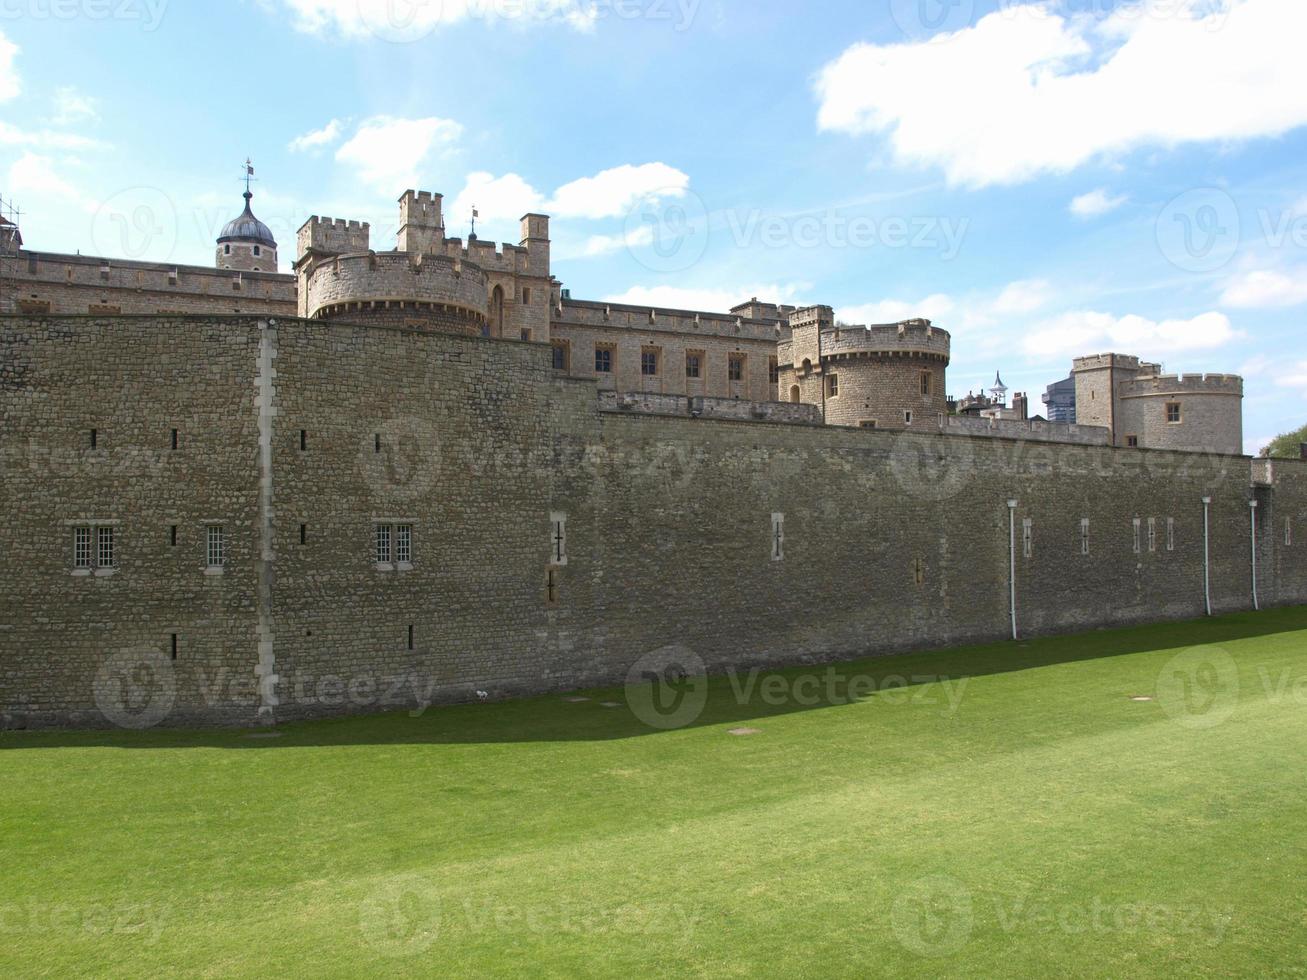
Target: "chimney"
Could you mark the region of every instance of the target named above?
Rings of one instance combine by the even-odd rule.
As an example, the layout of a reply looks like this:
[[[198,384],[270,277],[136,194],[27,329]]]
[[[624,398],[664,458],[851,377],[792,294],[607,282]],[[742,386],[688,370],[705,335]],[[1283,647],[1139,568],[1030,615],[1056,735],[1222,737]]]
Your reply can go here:
[[[1028,420],[1028,401],[1026,393],[1016,393],[1013,397],[1013,403],[1012,407],[1018,418],[1024,420]]]

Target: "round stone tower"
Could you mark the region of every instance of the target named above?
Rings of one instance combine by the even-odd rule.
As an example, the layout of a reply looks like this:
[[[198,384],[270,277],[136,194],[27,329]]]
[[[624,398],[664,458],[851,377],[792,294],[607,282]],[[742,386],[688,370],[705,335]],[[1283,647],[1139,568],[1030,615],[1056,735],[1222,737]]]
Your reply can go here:
[[[252,193],[247,186],[244,196],[246,208],[240,216],[227,223],[217,241],[216,266],[221,269],[261,272],[276,272],[278,268],[277,244],[269,227],[256,218],[251,209]]]
[[[823,406],[826,424],[899,429],[938,428],[939,418],[947,412],[946,370],[950,362],[951,335],[923,319],[873,326],[835,326],[830,307],[812,307],[796,311],[791,317],[791,339],[780,344],[779,353],[782,399]]]

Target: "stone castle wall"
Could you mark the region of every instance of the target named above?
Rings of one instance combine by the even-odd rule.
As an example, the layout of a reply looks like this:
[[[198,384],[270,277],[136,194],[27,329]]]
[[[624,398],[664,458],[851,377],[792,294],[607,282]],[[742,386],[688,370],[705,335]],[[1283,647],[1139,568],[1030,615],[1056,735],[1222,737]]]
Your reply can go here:
[[[1240,454],[1243,450],[1243,422],[1242,415],[1243,381],[1236,375],[1199,375],[1139,377],[1122,383],[1120,387],[1118,433],[1125,439],[1135,435],[1142,447]],[[1180,422],[1168,421],[1167,404],[1180,404]]]
[[[106,259],[22,250],[5,264],[4,313],[67,315],[108,315],[241,314],[294,316],[297,308],[295,277],[271,272],[242,272],[203,267]]]
[[[176,695],[166,722],[253,722],[471,698],[478,689],[502,696],[621,681],[639,656],[674,643],[693,649],[710,665],[804,662],[1008,637],[1009,499],[1015,499],[1019,549],[1024,521],[1032,520],[1032,553],[1017,555],[1018,616],[1025,635],[1202,615],[1202,497],[1212,497],[1212,596],[1218,613],[1251,606],[1249,462],[1242,458],[881,431],[600,411],[596,383],[555,374],[546,346],[295,318],[2,318],[0,401],[6,420],[0,502],[0,710],[8,724],[104,724],[95,693],[119,658],[154,650]],[[1307,546],[1263,532],[1262,603],[1307,601]],[[73,576],[71,527],[115,520],[119,565],[112,575]],[[1275,521],[1307,507],[1307,467],[1277,467],[1274,484],[1257,490]],[[413,527],[410,562],[377,563],[376,524]],[[203,541],[209,523],[225,526],[229,560],[221,575],[206,574]],[[1134,520],[1176,521],[1175,548],[1145,534],[1135,552]],[[784,514],[784,558],[773,560],[772,514]],[[553,521],[565,518],[565,561],[558,561]],[[1081,518],[1090,519],[1090,555],[1081,554]],[[358,364],[404,364],[404,371],[358,371]]]

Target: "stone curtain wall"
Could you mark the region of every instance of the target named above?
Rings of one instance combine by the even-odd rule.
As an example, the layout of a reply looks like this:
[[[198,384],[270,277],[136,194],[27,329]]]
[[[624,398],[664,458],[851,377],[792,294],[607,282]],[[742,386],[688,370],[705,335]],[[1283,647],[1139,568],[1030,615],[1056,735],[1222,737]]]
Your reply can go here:
[[[293,316],[297,309],[295,276],[267,272],[241,272],[203,267],[103,259],[91,257],[22,251],[5,266],[4,296],[21,304],[17,311],[46,312],[52,315],[88,315],[96,313],[149,314],[238,314]]]
[[[249,319],[5,319],[0,388],[5,413],[0,641],[0,709],[9,724],[96,722],[95,678],[118,652],[180,645],[172,722],[254,722],[262,706],[281,719],[544,691],[621,681],[639,656],[678,643],[713,665],[815,661],[1009,636],[1009,498],[1016,499],[1018,612],[1023,636],[1203,614],[1202,496],[1212,496],[1213,603],[1218,613],[1252,606],[1247,459],[965,437],[599,411],[595,382],[557,376],[542,345],[289,318],[270,330]],[[71,523],[80,519],[117,519],[120,567],[112,577],[73,577]],[[1263,551],[1262,604],[1307,601],[1307,547]],[[1264,508],[1302,513],[1307,502],[1307,466],[1277,468]],[[223,576],[204,575],[203,522],[225,520],[229,560]],[[413,528],[410,562],[378,561],[375,525]],[[269,475],[259,466],[260,401],[271,434]],[[773,561],[772,514],[784,514],[784,559]],[[42,461],[47,447],[67,454],[66,473]],[[143,453],[147,472],[106,466]],[[1081,555],[1080,520],[1090,518],[1090,555]],[[255,688],[261,655],[272,697]],[[1022,550],[1024,519],[1032,520],[1032,556]],[[1176,519],[1175,551],[1167,551],[1166,518]],[[264,584],[257,575],[261,555],[274,572]],[[1133,519],[1141,519],[1140,553],[1133,551]],[[181,449],[170,450],[170,428],[182,430]],[[170,525],[180,526],[179,548],[167,545]],[[1149,549],[1148,518],[1156,520],[1156,551]],[[94,425],[102,449],[82,446]],[[259,365],[275,364],[275,391]]]
[[[255,654],[255,524],[257,501],[257,417],[255,408],[258,332],[254,320],[116,317],[112,318],[0,319],[0,515],[0,718],[14,724],[55,722],[89,726],[106,724],[94,695],[98,671],[108,687],[122,682],[113,665],[171,663],[171,635],[178,634],[178,669],[171,701],[170,721],[250,721],[251,712],[204,694],[212,685],[253,687]],[[112,521],[117,567],[111,574],[74,575],[73,526]],[[205,575],[207,521],[224,525],[228,559],[223,575]]]

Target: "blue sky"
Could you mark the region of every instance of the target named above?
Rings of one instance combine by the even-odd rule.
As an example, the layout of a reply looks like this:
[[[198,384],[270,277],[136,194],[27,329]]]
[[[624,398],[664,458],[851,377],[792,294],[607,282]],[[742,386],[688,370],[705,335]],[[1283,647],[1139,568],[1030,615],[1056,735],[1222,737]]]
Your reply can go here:
[[[577,297],[718,310],[748,298],[829,303],[850,323],[928,316],[955,335],[950,387],[958,396],[987,385],[1000,368],[1008,385],[1038,393],[1068,372],[1072,355],[1116,350],[1163,361],[1169,371],[1244,373],[1248,450],[1307,418],[1307,62],[1297,48],[1307,33],[1307,5],[1298,0],[892,0],[806,4],[728,0],[0,0],[0,193],[20,203],[28,247],[209,264],[218,227],[239,211],[241,162],[250,154],[257,168],[256,211],[278,234],[284,271],[294,256],[294,231],[311,213],[372,221],[374,247],[393,247],[397,197],[409,185],[444,193],[450,235],[465,234],[472,204],[481,210],[480,236],[517,242],[517,216],[530,209],[552,214],[556,274]]]

